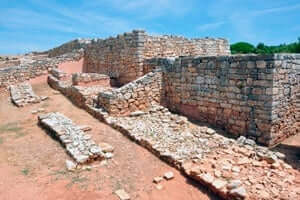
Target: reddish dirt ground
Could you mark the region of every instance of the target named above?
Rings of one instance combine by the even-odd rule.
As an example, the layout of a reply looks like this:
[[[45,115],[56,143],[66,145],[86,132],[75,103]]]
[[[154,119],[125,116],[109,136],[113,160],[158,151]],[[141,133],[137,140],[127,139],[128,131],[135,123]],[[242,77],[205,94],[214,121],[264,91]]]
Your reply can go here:
[[[134,143],[117,131],[102,123],[95,119],[86,112],[74,106],[70,101],[60,94],[55,94],[53,90],[46,84],[45,77],[32,80],[33,88],[37,95],[45,95],[51,98],[38,104],[29,105],[23,108],[18,108],[11,103],[8,94],[0,95],[0,194],[0,199],[3,200],[57,200],[90,199],[117,200],[118,198],[113,192],[120,188],[124,189],[130,194],[131,199],[152,200],[198,200],[219,199],[199,185],[182,175],[175,169],[164,163],[145,149]],[[30,112],[39,108],[43,108],[48,112],[58,111],[70,118],[79,125],[88,125],[92,127],[92,131],[89,133],[97,143],[103,142],[107,142],[115,147],[115,156],[104,165],[99,162],[94,163],[92,170],[83,170],[79,172],[67,172],[65,165],[65,160],[70,158],[60,144],[49,136],[46,132],[37,125],[37,116]],[[176,175],[173,180],[162,182],[163,190],[158,190],[152,182],[154,177],[163,175],[166,171],[172,171]]]

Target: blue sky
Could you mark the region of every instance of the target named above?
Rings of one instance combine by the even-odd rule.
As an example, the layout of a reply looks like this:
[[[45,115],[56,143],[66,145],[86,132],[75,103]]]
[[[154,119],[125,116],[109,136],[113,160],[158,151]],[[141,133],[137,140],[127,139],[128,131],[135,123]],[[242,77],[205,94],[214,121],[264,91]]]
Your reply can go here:
[[[104,38],[135,29],[144,29],[151,34],[174,34],[189,37],[221,37],[229,39],[230,43],[241,41],[246,41],[256,44],[260,41],[270,45],[296,41],[300,34],[300,0],[190,0],[0,0],[0,54],[9,54],[48,49],[76,38],[93,38],[97,37]]]

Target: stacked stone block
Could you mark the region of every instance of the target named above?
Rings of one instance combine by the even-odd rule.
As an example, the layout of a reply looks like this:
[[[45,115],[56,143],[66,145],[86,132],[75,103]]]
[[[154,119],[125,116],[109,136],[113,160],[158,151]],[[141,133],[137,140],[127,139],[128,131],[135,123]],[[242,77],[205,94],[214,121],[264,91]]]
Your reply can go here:
[[[119,81],[119,85],[123,85],[136,79],[151,71],[151,67],[147,66],[147,60],[155,58],[172,58],[180,56],[211,55],[229,55],[230,53],[228,41],[224,39],[187,39],[182,37],[168,36],[148,36],[145,31],[139,30],[135,30],[132,32],[119,35],[115,38],[111,38],[104,40],[93,40],[91,44],[85,49],[84,72],[94,72],[108,75],[110,77]]]
[[[296,94],[299,89],[299,75],[296,71],[299,67],[299,55],[280,56],[276,55],[261,56],[250,55],[246,56],[196,57],[184,57],[176,60],[174,64],[166,67],[164,75],[165,95],[166,104],[171,110],[180,112],[192,118],[206,122],[222,128],[234,135],[245,135],[257,140],[261,143],[271,145],[288,136],[299,132],[299,121],[297,108],[300,106],[296,101]]]
[[[100,148],[91,138],[91,136],[84,133],[79,126],[76,126],[70,119],[59,113],[49,113],[44,115],[40,115],[38,118],[40,124],[53,133],[56,138],[61,142],[68,152],[77,163],[82,164],[98,159],[104,158],[104,154]]]
[[[119,116],[123,115],[127,115],[135,111],[140,110],[144,110],[155,104],[160,104],[162,100],[162,71],[154,71],[156,72],[151,72],[140,78],[130,83],[125,85],[121,88],[115,89],[109,92],[100,92],[98,98],[98,105],[102,107],[111,115]]]
[[[83,86],[87,86],[100,85],[105,87],[109,87],[110,85],[110,80],[109,76],[103,74],[93,73],[76,73],[72,75],[72,81],[73,85]]]
[[[29,80],[39,76],[47,74],[49,69],[56,68],[57,68],[58,64],[68,61],[79,60],[81,59],[83,55],[83,51],[79,51],[75,52],[66,54],[53,58],[49,59],[50,58],[45,58],[38,60],[37,60],[32,63],[30,63],[18,66],[2,68],[0,70],[0,91],[3,90],[7,90],[9,85],[11,85]]]

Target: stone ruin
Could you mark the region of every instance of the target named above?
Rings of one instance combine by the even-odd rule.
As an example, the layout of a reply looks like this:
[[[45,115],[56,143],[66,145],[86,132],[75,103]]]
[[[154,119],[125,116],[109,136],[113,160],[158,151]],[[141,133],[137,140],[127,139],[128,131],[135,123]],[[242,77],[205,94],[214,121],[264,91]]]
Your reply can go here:
[[[32,89],[31,85],[27,82],[16,85],[11,85],[10,88],[10,92],[12,101],[16,106],[21,107],[22,107],[28,104],[34,103],[38,103],[42,100],[40,99],[45,99],[36,95]]]
[[[271,151],[266,147],[256,145],[259,143],[268,146],[276,145],[285,138],[300,132],[300,54],[252,55],[230,55],[229,44],[225,39],[190,39],[174,36],[149,36],[143,31],[135,31],[112,38],[92,40],[84,44],[84,57],[83,72],[70,75],[54,67],[49,70],[48,82],[50,86],[69,98],[74,104],[88,112],[96,118],[110,125],[149,150],[190,177],[203,184],[225,199],[278,199],[285,196],[295,200],[300,194],[300,183],[295,180],[297,171],[284,161],[286,155]],[[51,52],[55,55],[72,50],[64,46],[62,51],[58,47]],[[210,125],[198,125],[189,121],[188,119],[204,122]],[[223,135],[229,135],[238,139],[231,139]],[[55,118],[56,114],[47,115]],[[66,129],[64,124],[61,128]]]

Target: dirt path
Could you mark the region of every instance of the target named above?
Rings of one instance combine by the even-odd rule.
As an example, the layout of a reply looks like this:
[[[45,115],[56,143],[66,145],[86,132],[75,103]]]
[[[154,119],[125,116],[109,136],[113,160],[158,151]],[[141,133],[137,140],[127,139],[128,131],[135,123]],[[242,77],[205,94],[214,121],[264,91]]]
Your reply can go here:
[[[91,200],[96,199],[115,200],[119,199],[112,193],[119,188],[125,189],[130,194],[131,199],[152,200],[196,200],[217,199],[213,194],[207,193],[205,189],[183,176],[175,169],[169,166],[160,160],[143,148],[131,141],[120,133],[95,119],[83,110],[79,109],[73,105],[63,96],[59,94],[54,94],[54,90],[50,89],[43,79],[39,79],[42,81],[34,81],[33,89],[39,95],[48,95],[50,99],[39,104],[26,106],[25,108],[18,108],[11,104],[7,94],[0,97],[0,200],[14,200],[69,199],[87,199]],[[37,126],[37,116],[30,112],[39,108],[43,108],[48,112],[58,111],[70,118],[76,123],[80,125],[90,125],[93,129],[91,133],[93,139],[97,142],[107,142],[115,147],[115,157],[106,164],[94,163],[98,166],[88,170],[77,172],[67,172],[65,168],[65,160],[70,159],[59,143],[48,136],[44,130]],[[175,179],[162,182],[163,190],[158,190],[152,182],[153,178],[157,176],[162,175],[168,171],[173,171],[175,175]]]

